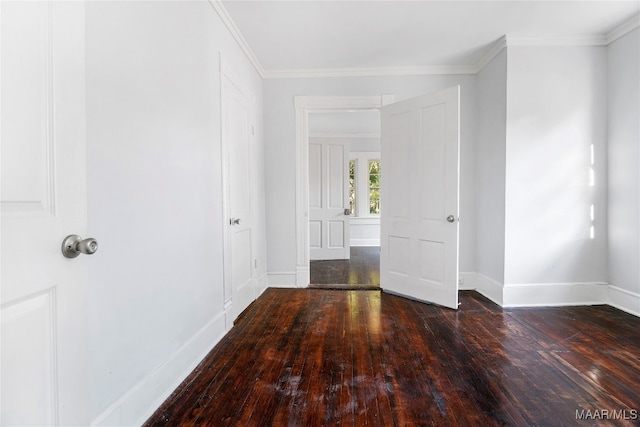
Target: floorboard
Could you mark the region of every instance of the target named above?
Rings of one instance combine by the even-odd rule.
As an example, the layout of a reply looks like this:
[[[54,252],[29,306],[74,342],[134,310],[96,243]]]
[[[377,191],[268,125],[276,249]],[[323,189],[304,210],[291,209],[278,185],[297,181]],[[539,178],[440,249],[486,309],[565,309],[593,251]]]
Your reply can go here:
[[[337,260],[315,261],[310,261],[310,282],[312,287],[339,289],[375,289],[380,287],[380,247],[350,247],[350,260]]]
[[[460,307],[457,311],[413,301],[381,292],[308,289],[268,289],[246,312],[226,336],[144,425],[151,426],[495,426],[640,425],[640,319],[607,306],[502,309],[474,291],[460,292]],[[576,413],[591,414],[590,420],[576,420]]]

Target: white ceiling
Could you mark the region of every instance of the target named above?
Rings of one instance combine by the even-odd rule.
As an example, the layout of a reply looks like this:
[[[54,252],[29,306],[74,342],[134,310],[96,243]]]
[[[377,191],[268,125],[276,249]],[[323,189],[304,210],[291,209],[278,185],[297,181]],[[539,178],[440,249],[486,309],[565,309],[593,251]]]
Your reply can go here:
[[[292,70],[361,69],[373,68],[474,66],[479,63],[490,48],[504,35],[565,39],[574,44],[604,44],[597,41],[606,39],[606,35],[637,15],[640,9],[640,0],[616,1],[612,0],[600,1],[523,1],[456,1],[370,1],[366,0],[340,1],[314,0],[282,1],[263,1],[223,0],[222,4],[256,57],[260,67],[267,71]]]

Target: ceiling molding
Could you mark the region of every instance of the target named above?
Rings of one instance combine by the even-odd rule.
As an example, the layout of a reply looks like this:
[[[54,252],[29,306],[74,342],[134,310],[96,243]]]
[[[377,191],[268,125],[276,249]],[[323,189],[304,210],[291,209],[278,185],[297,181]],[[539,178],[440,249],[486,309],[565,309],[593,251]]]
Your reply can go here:
[[[606,34],[606,38],[607,44],[611,43],[639,27],[640,27],[640,14],[637,14],[630,19],[624,22]]]
[[[485,54],[481,59],[474,67],[475,73],[479,72],[504,49],[507,47],[507,40],[506,36],[501,36],[492,46]]]
[[[607,43],[606,36],[601,34],[581,35],[555,36],[526,35],[512,34],[507,34],[506,37],[507,46],[538,46],[542,47],[555,46],[571,47],[584,46],[605,46]]]
[[[640,13],[605,34],[594,34],[559,36],[552,36],[509,34],[501,37],[493,44],[476,64],[462,65],[447,65],[361,68],[293,69],[277,69],[265,70],[244,37],[221,0],[207,0],[216,12],[262,79],[349,77],[413,76],[422,75],[462,75],[477,74],[481,70],[505,48],[512,46],[606,46],[640,26]]]
[[[243,36],[226,8],[222,3],[222,0],[207,0],[223,22],[224,24],[254,67],[260,77],[264,78],[265,71],[257,57]]]
[[[468,65],[459,65],[455,66],[429,66],[407,67],[389,67],[367,68],[347,68],[325,69],[296,69],[264,70],[264,79],[289,78],[315,78],[338,77],[357,77],[380,76],[398,76],[421,75],[443,75],[466,74],[476,74],[476,67]]]

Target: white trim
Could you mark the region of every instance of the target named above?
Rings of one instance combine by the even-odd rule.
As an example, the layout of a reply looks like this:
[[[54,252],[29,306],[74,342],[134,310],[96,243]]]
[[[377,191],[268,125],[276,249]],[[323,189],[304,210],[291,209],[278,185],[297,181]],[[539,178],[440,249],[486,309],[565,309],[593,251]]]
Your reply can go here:
[[[91,426],[111,426],[142,425],[184,380],[206,356],[221,339],[225,335],[224,314],[219,314],[198,331],[153,371],[139,382],[101,414],[91,422]]]
[[[309,283],[309,270],[310,250],[308,242],[309,236],[308,212],[309,188],[308,181],[309,177],[308,164],[308,143],[309,139],[308,124],[309,113],[316,112],[340,112],[346,110],[359,110],[366,111],[379,110],[382,106],[392,101],[392,95],[375,96],[295,96],[294,100],[296,127],[296,179],[295,183],[296,193],[295,211],[296,237],[296,263],[295,286],[300,287],[306,287]]]
[[[640,316],[640,294],[633,292],[612,285],[608,285],[608,295],[607,303],[611,306],[636,316]]]
[[[236,41],[241,49],[245,54],[256,70],[260,77],[264,78],[265,72],[257,57],[241,33],[225,6],[223,5],[222,0],[208,0],[209,3],[218,15],[232,36]]]
[[[640,14],[637,14],[617,27],[613,29],[606,34],[606,40],[607,44],[610,44],[623,36],[639,27],[640,27]]]
[[[380,240],[379,238],[377,239],[351,239],[350,242],[350,246],[357,247],[373,247],[380,246]]]
[[[584,305],[607,304],[607,283],[599,282],[587,282],[585,283],[545,283],[523,284],[509,284],[504,286],[503,291],[503,307],[553,306],[567,306]]]
[[[268,281],[268,276],[266,272],[261,275],[255,280],[256,286],[256,292],[255,299],[256,299],[261,296],[268,287],[269,286]]]
[[[591,46],[605,46],[607,43],[606,36],[601,34],[570,35],[556,36],[533,35],[519,34],[506,34],[507,46],[564,46],[568,47]]]
[[[310,283],[310,267],[308,263],[306,266],[298,265],[296,268],[296,287],[300,288],[307,287]]]
[[[459,277],[458,290],[461,291],[473,290],[477,290],[477,282],[476,273],[472,272],[459,272]]]
[[[479,273],[475,273],[475,278],[476,290],[483,295],[492,301],[501,306],[503,306],[503,284],[500,283],[484,275]]]
[[[476,67],[473,65],[435,65],[431,66],[415,66],[393,67],[361,68],[337,68],[315,69],[277,69],[264,71],[263,78],[268,79],[301,78],[354,77],[385,76],[437,75],[463,75],[476,73]]]
[[[347,138],[351,139],[356,138],[369,138],[376,139],[374,138],[380,139],[380,133],[310,133],[308,138]]]
[[[507,47],[507,40],[506,36],[502,36],[496,41],[475,66],[475,73],[478,73],[489,63],[504,49]]]
[[[490,47],[476,64],[409,66],[357,68],[295,69],[277,69],[265,70],[221,0],[207,0],[210,4],[262,79],[309,78],[345,77],[389,76],[434,75],[461,75],[476,74],[507,46],[606,46],[621,37],[640,26],[640,14],[636,15],[605,34],[586,34],[555,36],[509,34],[501,37],[494,45]]]
[[[296,272],[269,272],[267,275],[268,286],[275,287],[296,288]]]

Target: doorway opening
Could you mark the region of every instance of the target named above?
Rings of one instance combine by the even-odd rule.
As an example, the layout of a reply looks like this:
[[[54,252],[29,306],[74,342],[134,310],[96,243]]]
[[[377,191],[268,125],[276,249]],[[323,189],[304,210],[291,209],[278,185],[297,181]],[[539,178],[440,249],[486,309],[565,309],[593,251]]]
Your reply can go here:
[[[381,204],[379,183],[369,183],[369,164],[366,155],[376,162],[373,172],[379,175],[381,167],[380,150],[380,107],[393,101],[391,96],[353,97],[304,97],[296,97],[297,149],[296,211],[297,253],[296,286],[301,287],[312,285],[342,285],[380,288],[380,223],[379,212]],[[337,179],[325,185],[342,188],[340,195],[340,213],[336,210],[331,218],[331,223],[322,224],[314,209],[321,205],[323,195],[321,170],[328,179],[329,164],[323,165],[317,159],[321,157],[330,161],[327,156],[332,156],[334,160],[341,158],[344,162],[341,168],[332,168],[343,172],[343,180]],[[341,244],[345,247],[344,256],[330,256],[317,255],[318,250],[324,246],[334,249]],[[331,155],[323,155],[322,143],[332,145]],[[339,157],[337,145],[344,147]],[[373,210],[368,209],[371,203]]]
[[[380,287],[380,220],[381,198],[380,188],[381,170],[380,112],[376,110],[356,111],[351,110],[338,112],[311,112],[308,118],[309,144],[309,233],[310,255],[310,285],[325,287],[329,285],[349,285],[349,289],[376,288]]]

